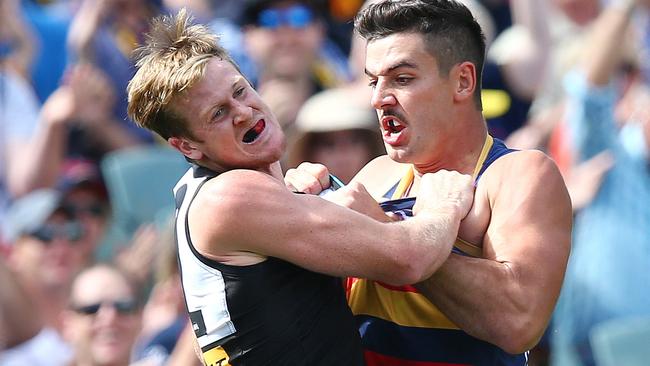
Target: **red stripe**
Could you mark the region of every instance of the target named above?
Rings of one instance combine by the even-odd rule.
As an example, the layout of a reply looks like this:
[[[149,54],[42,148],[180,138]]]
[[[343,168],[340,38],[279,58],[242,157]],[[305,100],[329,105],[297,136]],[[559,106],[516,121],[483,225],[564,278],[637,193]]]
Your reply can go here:
[[[410,292],[419,293],[419,292],[415,287],[411,285],[399,286],[395,286],[391,285],[381,282],[376,281],[376,283],[383,287],[393,291]]]
[[[439,362],[413,361],[400,359],[365,350],[364,352],[365,362],[366,366],[471,366],[468,364],[449,363]]]

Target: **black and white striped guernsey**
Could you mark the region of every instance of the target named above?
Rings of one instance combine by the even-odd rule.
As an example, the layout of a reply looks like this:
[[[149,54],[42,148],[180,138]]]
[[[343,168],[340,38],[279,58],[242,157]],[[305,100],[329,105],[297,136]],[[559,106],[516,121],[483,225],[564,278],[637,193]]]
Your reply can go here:
[[[235,266],[222,264],[206,257],[197,252],[192,243],[187,221],[187,213],[194,198],[205,182],[217,175],[204,167],[192,166],[180,180],[174,189],[176,204],[176,235],[180,270],[187,309],[207,366],[270,365],[312,366],[321,365],[364,365],[358,330],[346,301],[341,279],[309,271],[279,259],[270,257],[261,263],[248,266]]]

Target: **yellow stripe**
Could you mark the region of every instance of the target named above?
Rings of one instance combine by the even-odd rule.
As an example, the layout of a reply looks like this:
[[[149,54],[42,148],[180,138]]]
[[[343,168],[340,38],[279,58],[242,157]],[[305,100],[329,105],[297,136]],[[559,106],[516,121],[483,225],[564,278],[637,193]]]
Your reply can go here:
[[[482,248],[475,245],[462,239],[459,237],[457,237],[455,242],[454,245],[456,248],[460,250],[464,253],[469,255],[473,257],[481,257],[482,255]]]
[[[401,179],[397,187],[393,193],[391,199],[398,199],[403,197],[411,186],[413,182],[414,178],[414,169],[412,166]],[[472,175],[473,179],[475,179],[480,171],[487,157],[489,152],[493,145],[493,138],[488,134],[486,138],[477,162]]]
[[[403,197],[412,184],[414,179],[414,169],[412,166],[401,179],[391,198],[392,199],[398,199]],[[472,175],[473,179],[475,180],[483,165],[493,145],[493,139],[488,133]],[[458,237],[454,245],[454,246],[470,256],[479,257],[482,255],[482,249],[478,246],[468,242]]]
[[[231,366],[229,363],[229,357],[225,351],[222,347],[218,346],[203,353],[204,360],[206,366]]]
[[[368,315],[404,326],[426,328],[460,329],[452,322],[421,294],[413,292],[397,291],[391,290],[379,285],[375,282],[359,278],[352,286],[350,293],[349,305],[355,315]]]
[[[483,165],[493,144],[493,138],[488,134],[485,141],[480,155],[472,175],[473,179],[475,180]]]
[[[392,199],[398,199],[404,197],[407,191],[411,186],[413,182],[414,178],[414,169],[412,166],[401,179],[391,198]]]

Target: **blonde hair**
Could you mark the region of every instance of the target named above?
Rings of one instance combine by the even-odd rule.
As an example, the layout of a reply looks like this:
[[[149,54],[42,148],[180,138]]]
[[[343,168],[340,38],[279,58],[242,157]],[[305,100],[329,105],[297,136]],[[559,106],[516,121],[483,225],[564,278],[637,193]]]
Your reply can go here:
[[[128,85],[128,115],[139,126],[154,131],[165,139],[175,136],[193,137],[186,122],[173,108],[174,99],[190,88],[203,77],[208,62],[213,56],[229,62],[239,71],[238,67],[225,49],[218,44],[218,37],[210,32],[206,26],[195,24],[184,7],[174,16],[159,16],[152,21],[151,28],[144,45],[135,51],[137,72]]]

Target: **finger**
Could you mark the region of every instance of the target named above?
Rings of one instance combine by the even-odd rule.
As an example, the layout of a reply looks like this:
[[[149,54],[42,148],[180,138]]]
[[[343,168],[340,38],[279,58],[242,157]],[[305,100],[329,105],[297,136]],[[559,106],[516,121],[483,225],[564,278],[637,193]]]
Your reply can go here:
[[[322,190],[322,186],[316,178],[310,174],[296,169],[290,169],[285,176],[285,185],[290,186],[293,191],[306,193],[309,194],[314,194],[318,193]]]
[[[329,173],[328,169],[324,165],[307,162],[304,162],[299,165],[297,169],[305,172],[311,175],[317,179],[319,183],[322,188],[328,188],[330,184],[329,177]]]

